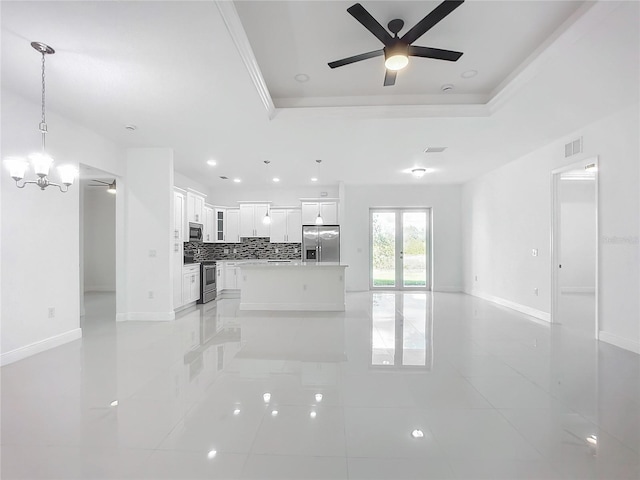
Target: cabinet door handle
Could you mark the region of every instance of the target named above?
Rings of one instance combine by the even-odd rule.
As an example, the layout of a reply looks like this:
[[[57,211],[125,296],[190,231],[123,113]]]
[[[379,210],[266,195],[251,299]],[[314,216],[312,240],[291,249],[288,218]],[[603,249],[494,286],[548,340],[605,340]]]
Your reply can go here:
[[[197,214],[195,214],[195,219],[197,223],[199,220],[199,215]]]
[[[174,234],[174,238],[177,238],[175,239],[179,238],[179,231],[180,230],[176,229]]]
[[[174,251],[177,252],[179,251],[179,245],[177,242],[174,247]]]

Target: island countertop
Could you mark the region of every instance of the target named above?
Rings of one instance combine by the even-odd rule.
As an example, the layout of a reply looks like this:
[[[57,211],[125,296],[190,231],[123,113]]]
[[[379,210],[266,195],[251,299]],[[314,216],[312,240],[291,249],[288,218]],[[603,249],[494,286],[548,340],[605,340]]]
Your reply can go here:
[[[267,261],[248,261],[246,260],[237,262],[236,265],[242,268],[250,267],[251,268],[255,267],[259,268],[272,267],[344,267],[348,267],[348,264],[337,262],[313,262],[291,261],[275,261],[271,260]]]

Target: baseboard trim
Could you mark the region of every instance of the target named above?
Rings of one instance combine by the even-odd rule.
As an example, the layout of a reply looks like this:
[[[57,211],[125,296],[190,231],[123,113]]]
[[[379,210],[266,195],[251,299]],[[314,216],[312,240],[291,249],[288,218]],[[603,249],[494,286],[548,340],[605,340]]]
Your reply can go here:
[[[136,312],[118,313],[116,316],[116,321],[120,322],[121,321],[170,321],[175,320],[175,312],[172,311],[168,312]]]
[[[433,292],[448,292],[450,293],[463,292],[463,288],[459,286],[433,286],[432,289]]]
[[[261,310],[272,311],[345,311],[345,303],[257,303],[241,302],[238,310],[251,311]]]
[[[618,347],[635,353],[640,355],[640,342],[632,340],[604,331],[599,331],[599,340],[604,342]]]
[[[562,287],[561,289],[560,287],[560,292],[564,294],[595,294],[595,287]]]
[[[82,331],[80,327],[67,332],[18,348],[0,355],[0,366],[4,366],[34,355],[62,345],[82,338]]]
[[[546,312],[498,297],[473,291],[465,291],[464,293],[483,299],[514,310],[542,321],[546,326],[551,322],[550,313]]]

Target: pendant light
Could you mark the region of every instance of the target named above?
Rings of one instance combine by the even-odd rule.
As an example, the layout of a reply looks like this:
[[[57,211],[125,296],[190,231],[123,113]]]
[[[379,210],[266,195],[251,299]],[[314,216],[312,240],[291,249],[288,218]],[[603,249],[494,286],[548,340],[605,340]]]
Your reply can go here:
[[[53,163],[53,158],[46,153],[46,141],[47,127],[45,111],[45,56],[56,53],[53,48],[41,42],[31,42],[31,46],[42,55],[41,68],[42,72],[41,76],[42,80],[41,97],[41,110],[42,114],[39,128],[42,138],[42,145],[41,152],[32,154],[28,156],[31,163],[38,178],[35,180],[23,180],[29,163],[24,157],[9,157],[4,161],[10,172],[10,176],[15,180],[17,188],[24,188],[26,184],[35,184],[43,191],[49,186],[55,186],[59,188],[61,192],[66,193],[69,186],[73,184],[74,180],[77,175],[77,169],[71,165],[63,165],[58,168],[61,184],[51,182],[48,177],[51,166]],[[22,184],[18,183],[23,179]]]
[[[267,210],[265,215],[263,218],[263,224],[268,225],[272,224],[271,223],[271,219],[269,209],[269,204],[267,204]],[[268,160],[265,160],[264,162],[266,166],[267,174],[267,185],[269,185],[269,164],[272,163]]]
[[[316,218],[315,223],[317,225],[323,225],[324,221],[321,215],[321,204],[322,203],[318,202],[318,214]],[[317,177],[315,178],[319,178],[320,166],[320,165],[322,161],[321,159],[317,159],[316,161],[317,165]]]

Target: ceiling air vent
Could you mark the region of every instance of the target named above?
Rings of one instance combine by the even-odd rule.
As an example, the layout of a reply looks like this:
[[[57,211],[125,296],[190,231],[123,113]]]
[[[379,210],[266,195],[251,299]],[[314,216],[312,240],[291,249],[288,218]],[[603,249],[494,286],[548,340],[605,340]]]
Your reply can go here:
[[[424,153],[441,153],[445,151],[447,147],[428,147],[424,149]]]
[[[579,153],[582,153],[583,148],[582,147],[582,137],[579,138],[566,144],[565,145],[565,158],[575,155]]]

